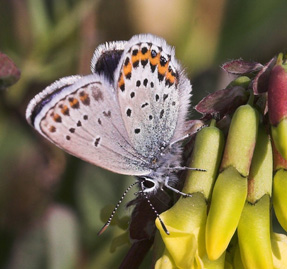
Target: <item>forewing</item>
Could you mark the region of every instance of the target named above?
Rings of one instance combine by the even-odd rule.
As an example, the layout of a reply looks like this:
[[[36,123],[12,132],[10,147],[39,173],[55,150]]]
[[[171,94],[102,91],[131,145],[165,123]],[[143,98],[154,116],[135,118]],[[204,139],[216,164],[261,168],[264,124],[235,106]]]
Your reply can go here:
[[[131,145],[122,120],[118,103],[112,87],[103,76],[95,74],[83,77],[75,76],[63,78],[50,86],[36,96],[30,103],[27,109],[26,116],[30,124],[39,132],[58,146],[71,154],[76,156],[86,161],[117,173],[133,175],[141,175],[148,174],[147,163],[136,151]]]
[[[165,147],[175,140],[183,134],[183,126],[186,116],[188,108],[191,89],[189,82],[184,75],[180,66],[175,58],[174,51],[163,39],[150,35],[140,35],[134,37],[127,43],[115,74],[115,87],[117,90],[120,108],[126,129],[130,140],[135,149],[147,158],[153,159],[158,153],[161,148]]]

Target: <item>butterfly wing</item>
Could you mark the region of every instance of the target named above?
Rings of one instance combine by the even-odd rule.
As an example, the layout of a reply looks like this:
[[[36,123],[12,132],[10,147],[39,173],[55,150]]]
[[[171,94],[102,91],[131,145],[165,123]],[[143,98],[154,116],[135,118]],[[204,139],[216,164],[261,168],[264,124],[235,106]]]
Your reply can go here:
[[[97,74],[103,74],[109,81],[109,82],[113,83],[114,76],[114,72],[117,67],[119,62],[125,46],[127,42],[125,41],[114,41],[112,42],[108,42],[104,44],[98,46],[94,52],[91,62],[91,72]]]
[[[182,72],[182,69],[175,58],[174,50],[166,44],[165,40],[159,38],[152,35],[139,35],[132,38],[126,45],[120,61],[116,70],[114,82],[117,90],[119,103],[124,123],[131,143],[137,151],[147,158],[152,159],[159,154],[160,148],[165,147],[173,141],[182,136],[187,113],[191,89],[190,83]]]
[[[91,163],[117,173],[132,175],[144,175],[150,173],[146,162],[129,143],[127,134],[121,117],[119,108],[113,88],[104,77],[96,74],[91,75],[82,77],[78,76],[73,76],[60,79],[48,87],[32,99],[27,109],[26,116],[29,123],[40,133],[58,146],[71,154]]]

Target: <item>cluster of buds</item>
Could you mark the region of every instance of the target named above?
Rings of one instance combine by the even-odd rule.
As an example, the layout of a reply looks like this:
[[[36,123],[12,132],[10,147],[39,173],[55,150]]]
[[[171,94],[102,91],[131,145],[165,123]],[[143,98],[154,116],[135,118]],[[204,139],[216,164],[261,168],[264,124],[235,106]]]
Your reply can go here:
[[[264,65],[257,63],[250,63],[239,60],[228,62],[222,68],[229,73],[237,75],[236,79],[225,89],[213,93],[205,98],[195,108],[204,115],[202,119],[209,126],[202,129],[198,132],[195,139],[190,163],[190,167],[203,168],[208,172],[191,171],[187,174],[183,192],[193,194],[188,198],[181,197],[171,208],[160,215],[171,235],[166,234],[157,218],[156,223],[158,230],[156,238],[154,268],[287,268],[287,235],[275,233],[271,224],[273,208],[276,216],[283,229],[287,232],[287,66],[283,53]]]

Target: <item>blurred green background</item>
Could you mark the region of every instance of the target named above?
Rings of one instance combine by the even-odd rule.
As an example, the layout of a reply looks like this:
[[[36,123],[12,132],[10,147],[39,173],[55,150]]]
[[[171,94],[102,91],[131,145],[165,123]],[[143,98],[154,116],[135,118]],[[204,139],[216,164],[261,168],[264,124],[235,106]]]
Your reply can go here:
[[[176,46],[176,55],[185,67],[193,85],[194,105],[205,95],[217,89],[225,87],[231,78],[221,71],[220,65],[229,60],[239,58],[250,61],[266,62],[279,52],[287,48],[287,0],[264,1],[260,0],[141,0],[97,0],[1,0],[0,5],[0,50],[14,60],[22,72],[20,81],[8,90],[1,92],[0,109],[0,268],[118,268],[129,248],[127,237],[120,228],[112,226],[99,238],[96,234],[103,224],[100,217],[101,209],[108,205],[115,205],[125,189],[135,179],[113,174],[69,156],[38,135],[25,121],[25,109],[30,99],[52,82],[61,77],[74,74],[90,74],[90,58],[96,46],[106,41],[119,40],[128,40],[134,34],[149,32],[164,37],[170,45]],[[120,218],[130,213],[123,205],[116,216]],[[151,254],[146,260],[142,268],[147,268],[151,260]],[[134,198],[132,192],[126,200]],[[120,239],[112,240],[121,235]]]

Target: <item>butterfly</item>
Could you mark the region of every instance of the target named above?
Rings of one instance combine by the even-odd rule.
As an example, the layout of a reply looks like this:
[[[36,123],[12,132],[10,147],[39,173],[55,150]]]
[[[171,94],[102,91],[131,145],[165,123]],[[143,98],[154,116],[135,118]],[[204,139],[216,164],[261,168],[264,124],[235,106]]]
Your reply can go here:
[[[62,149],[71,154],[93,164],[119,174],[136,176],[141,192],[147,199],[165,187],[186,196],[172,186],[178,179],[176,171],[186,169],[181,166],[182,150],[181,143],[188,135],[185,127],[191,95],[191,86],[181,66],[175,57],[175,51],[165,40],[150,34],[141,34],[132,37],[129,41],[119,41],[111,42],[101,45],[95,50],[91,63],[91,70],[92,74],[83,76],[78,75],[61,78],[46,88],[32,99],[27,107],[26,116],[27,120],[39,133]]]

